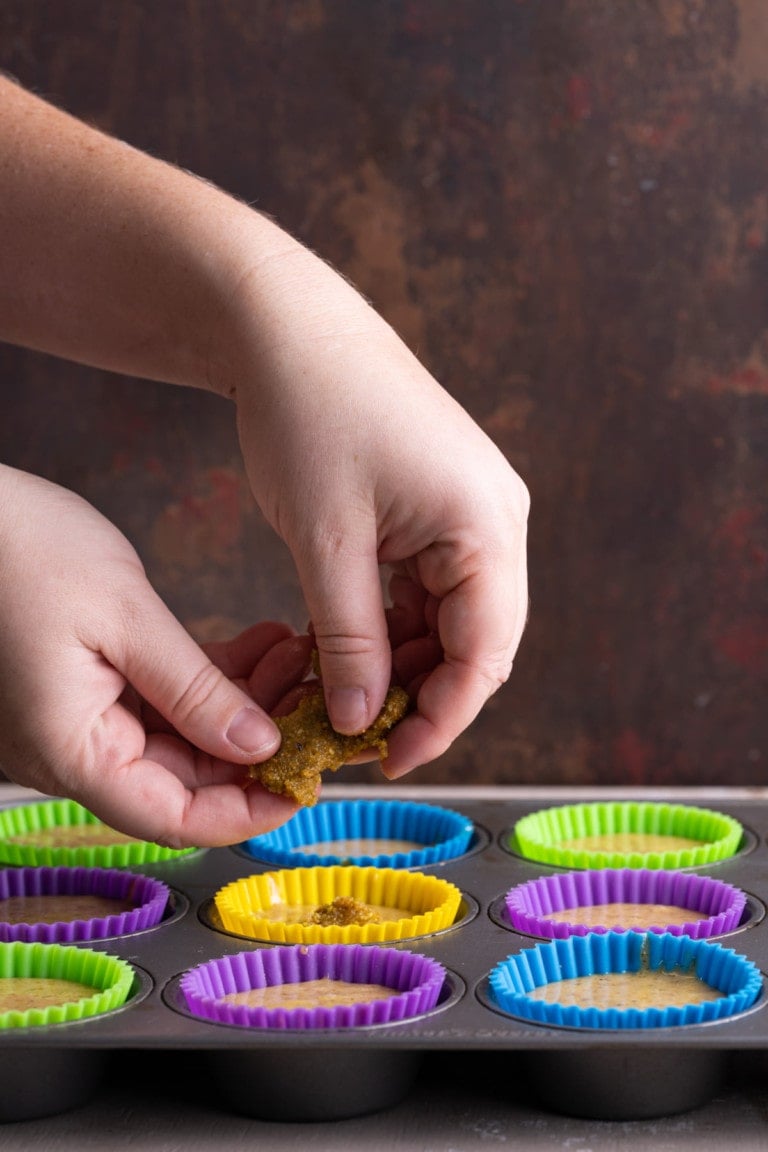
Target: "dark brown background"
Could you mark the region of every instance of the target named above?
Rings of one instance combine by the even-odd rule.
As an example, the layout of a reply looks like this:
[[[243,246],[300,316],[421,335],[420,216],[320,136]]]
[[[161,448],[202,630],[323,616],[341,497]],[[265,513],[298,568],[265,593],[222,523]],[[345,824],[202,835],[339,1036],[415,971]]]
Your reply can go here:
[[[768,782],[768,459],[768,5],[758,0],[5,0],[0,8],[0,66],[69,110],[142,148],[199,173],[271,214],[355,281],[435,374],[497,441],[531,489],[530,570],[532,613],[511,679],[443,759],[411,777],[412,782],[727,784]],[[136,545],[158,590],[198,638],[233,632],[259,618],[280,616],[303,628],[305,615],[289,559],[254,507],[246,485],[229,404],[202,393],[133,381],[0,345],[0,453],[6,461],[73,487],[116,521]],[[374,767],[355,770],[360,778],[381,779]]]

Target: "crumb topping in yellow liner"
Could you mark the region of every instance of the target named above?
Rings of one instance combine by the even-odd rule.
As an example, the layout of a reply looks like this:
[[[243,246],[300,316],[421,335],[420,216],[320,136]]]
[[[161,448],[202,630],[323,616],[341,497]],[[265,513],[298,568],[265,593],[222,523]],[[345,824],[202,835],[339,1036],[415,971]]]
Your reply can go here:
[[[214,903],[224,928],[240,935],[282,943],[370,943],[407,938],[441,931],[454,923],[461,903],[461,892],[456,886],[441,878],[395,869],[342,865],[324,867],[288,869],[241,878],[225,886],[216,893]]]

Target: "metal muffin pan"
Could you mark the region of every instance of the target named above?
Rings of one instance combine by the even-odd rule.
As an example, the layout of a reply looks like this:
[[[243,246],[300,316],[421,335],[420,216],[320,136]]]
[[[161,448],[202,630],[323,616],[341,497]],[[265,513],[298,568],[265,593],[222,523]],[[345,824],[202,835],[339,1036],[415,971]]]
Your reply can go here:
[[[123,1008],[93,1019],[45,1028],[12,1029],[0,1034],[0,1122],[50,1115],[80,1105],[96,1091],[117,1050],[168,1050],[170,1075],[174,1051],[196,1050],[205,1064],[212,1092],[226,1108],[262,1119],[294,1121],[338,1119],[377,1111],[395,1103],[407,1093],[429,1051],[493,1050],[501,1061],[511,1054],[524,1054],[532,1092],[545,1108],[598,1119],[639,1119],[685,1111],[707,1101],[719,1088],[729,1052],[768,1051],[768,993],[764,990],[750,1011],[715,1023],[666,1029],[603,1031],[538,1026],[501,1013],[488,998],[488,974],[498,962],[535,942],[511,928],[502,899],[508,888],[560,870],[521,858],[511,838],[516,820],[549,804],[541,795],[506,797],[504,788],[480,798],[440,788],[435,803],[463,812],[477,829],[467,854],[419,870],[446,878],[460,889],[463,899],[453,928],[389,945],[435,957],[448,974],[438,1005],[424,1017],[368,1028],[307,1031],[249,1029],[208,1022],[191,1015],[178,988],[183,972],[212,958],[271,945],[225,932],[216,922],[213,895],[233,879],[275,869],[234,847],[205,850],[135,870],[164,880],[172,892],[168,913],[156,927],[128,936],[91,942],[88,946],[126,959],[136,970],[135,991]],[[735,884],[748,895],[741,926],[719,942],[752,960],[764,974],[768,969],[768,796],[730,799],[721,788],[712,800],[676,798],[734,816],[746,831],[736,856],[696,871]],[[571,804],[602,796],[598,792],[565,797]],[[409,798],[408,787],[386,790],[391,799]],[[419,799],[429,803],[429,789],[420,788]],[[344,790],[327,790],[337,800]]]

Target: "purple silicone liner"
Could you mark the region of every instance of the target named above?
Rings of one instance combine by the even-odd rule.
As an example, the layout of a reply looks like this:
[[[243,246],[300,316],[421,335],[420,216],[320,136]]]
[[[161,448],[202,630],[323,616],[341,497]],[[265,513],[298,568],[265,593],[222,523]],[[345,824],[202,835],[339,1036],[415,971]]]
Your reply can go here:
[[[57,866],[30,867],[0,869],[0,900],[16,897],[69,895],[96,895],[117,900],[129,900],[136,906],[126,912],[84,920],[58,921],[54,923],[14,924],[0,920],[0,942],[80,943],[135,933],[155,926],[163,918],[170,896],[170,888],[164,883],[156,879],[115,869]]]
[[[180,980],[180,988],[190,1012],[213,1022],[252,1028],[308,1029],[361,1027],[391,1023],[422,1015],[436,1006],[447,972],[437,960],[415,953],[368,945],[316,945],[283,946],[243,952],[208,962],[186,972]],[[398,996],[349,1006],[283,1009],[221,1003],[221,996],[279,984],[304,982],[323,978],[343,980],[348,982],[380,984],[398,990]]]
[[[662,870],[625,868],[582,871],[544,877],[527,882],[505,893],[505,905],[512,925],[517,931],[547,939],[562,939],[569,936],[612,931],[659,932],[705,939],[734,931],[740,923],[746,904],[746,893],[725,882],[695,874]],[[706,919],[677,924],[627,929],[620,925],[596,926],[546,919],[548,914],[582,907],[616,903],[663,904],[708,914]]]

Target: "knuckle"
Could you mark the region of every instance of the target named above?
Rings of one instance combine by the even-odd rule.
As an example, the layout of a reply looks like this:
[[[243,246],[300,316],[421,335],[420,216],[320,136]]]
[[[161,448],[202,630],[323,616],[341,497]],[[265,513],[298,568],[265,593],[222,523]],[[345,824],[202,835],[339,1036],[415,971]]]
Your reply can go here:
[[[486,699],[488,699],[496,693],[508,679],[511,672],[512,665],[510,660],[498,664],[491,668],[481,671],[481,676],[486,688]]]
[[[218,669],[212,664],[206,664],[196,672],[192,679],[186,683],[183,689],[173,702],[171,706],[171,721],[177,725],[194,720],[197,715],[207,706],[215,694],[221,683],[222,675]]]
[[[327,657],[341,657],[345,658],[362,656],[367,657],[375,653],[377,645],[373,637],[331,632],[316,628],[315,635],[318,649]]]

